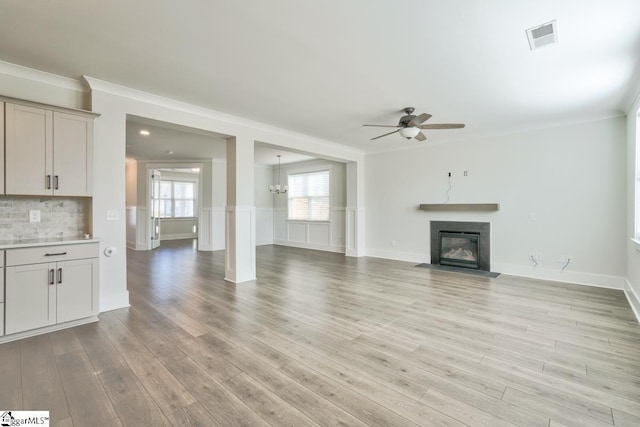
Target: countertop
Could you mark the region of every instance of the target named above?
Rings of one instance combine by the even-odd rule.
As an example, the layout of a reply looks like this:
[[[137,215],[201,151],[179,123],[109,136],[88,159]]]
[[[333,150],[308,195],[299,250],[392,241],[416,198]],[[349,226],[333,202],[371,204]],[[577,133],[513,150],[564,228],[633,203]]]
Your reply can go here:
[[[69,244],[76,244],[97,243],[101,241],[99,238],[93,237],[86,239],[82,237],[64,237],[62,238],[27,239],[0,240],[0,250],[28,247],[32,247],[51,246]]]

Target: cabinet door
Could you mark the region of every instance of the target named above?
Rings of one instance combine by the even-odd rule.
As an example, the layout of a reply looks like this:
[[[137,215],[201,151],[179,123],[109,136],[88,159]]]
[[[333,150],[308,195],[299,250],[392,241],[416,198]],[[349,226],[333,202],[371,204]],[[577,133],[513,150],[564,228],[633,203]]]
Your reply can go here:
[[[7,103],[5,103],[5,143],[6,177],[5,182],[6,194],[17,195],[52,195],[53,181],[52,163],[53,149],[53,112],[48,110]]]
[[[57,322],[60,323],[78,319],[90,316],[97,314],[97,300],[94,287],[94,278],[97,274],[97,258],[58,262],[56,266],[57,300]]]
[[[56,263],[44,263],[31,265],[6,267],[5,327],[6,335],[56,324],[56,292],[55,279],[51,273],[55,271]]]
[[[92,150],[93,118],[58,112],[53,113],[54,134],[53,139],[54,143],[53,162],[53,180],[54,194],[64,196],[90,196],[92,191],[91,181],[93,157]]]

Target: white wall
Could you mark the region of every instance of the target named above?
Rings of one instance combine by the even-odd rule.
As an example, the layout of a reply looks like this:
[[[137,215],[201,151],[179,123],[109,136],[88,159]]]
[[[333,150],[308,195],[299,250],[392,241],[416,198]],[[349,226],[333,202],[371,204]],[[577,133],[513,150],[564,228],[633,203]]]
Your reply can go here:
[[[256,245],[264,245],[273,244],[274,236],[273,225],[273,198],[268,189],[272,182],[272,166],[257,165],[254,169],[254,201],[256,209]]]
[[[430,220],[486,221],[491,223],[491,270],[504,273],[621,288],[626,274],[625,223],[625,121],[623,117],[560,127],[491,137],[469,141],[437,145],[426,142],[419,148],[367,156],[365,186],[367,251],[368,255],[429,263]],[[417,210],[420,203],[444,203],[447,197],[448,172],[452,172],[450,203],[500,203],[501,211],[493,213],[432,213]],[[541,253],[543,259],[535,269],[529,259],[530,252]],[[563,273],[559,259],[562,255],[571,257],[571,263]]]
[[[638,194],[636,189],[636,185],[640,186],[640,182],[636,182],[636,171],[640,168],[639,159],[640,154],[636,150],[637,148],[636,141],[640,134],[638,114],[640,114],[640,96],[631,108],[627,117],[627,211],[627,225],[626,242],[627,270],[626,272],[627,280],[625,288],[625,292],[639,322],[640,322],[640,242],[635,241],[630,238],[635,236],[636,219],[635,214],[635,207],[640,201],[637,200]]]
[[[308,172],[330,168],[331,172],[331,217],[329,222],[307,221],[291,221],[287,220],[288,213],[287,208],[287,195],[272,195],[274,210],[274,243],[279,245],[290,246],[345,253],[346,181],[346,165],[342,163],[319,159],[310,161],[289,164],[281,166],[281,184],[287,184],[287,174],[292,173]],[[278,170],[275,166],[273,170],[272,183],[278,183]]]

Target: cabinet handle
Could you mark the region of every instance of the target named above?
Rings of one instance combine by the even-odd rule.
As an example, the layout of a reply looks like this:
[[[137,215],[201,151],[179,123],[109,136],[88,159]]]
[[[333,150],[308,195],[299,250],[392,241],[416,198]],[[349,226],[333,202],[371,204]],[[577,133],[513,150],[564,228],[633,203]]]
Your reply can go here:
[[[43,256],[58,256],[67,255],[67,252],[61,252],[57,253],[47,253]]]
[[[54,285],[54,269],[50,269],[49,272],[49,285]]]
[[[58,184],[59,180],[59,176],[57,175],[55,175],[54,178],[54,189],[58,190],[59,188]]]
[[[58,268],[57,274],[58,276],[57,283],[60,284],[62,283],[62,268]]]
[[[51,175],[46,175],[46,180],[45,185],[46,183],[46,189],[51,189]]]

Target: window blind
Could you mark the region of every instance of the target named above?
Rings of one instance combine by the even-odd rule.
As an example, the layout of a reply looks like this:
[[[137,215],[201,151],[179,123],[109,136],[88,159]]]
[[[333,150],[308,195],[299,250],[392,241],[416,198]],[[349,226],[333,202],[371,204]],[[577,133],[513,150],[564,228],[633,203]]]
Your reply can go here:
[[[330,217],[330,170],[292,174],[288,176],[288,219],[293,220],[322,221],[329,221]]]

